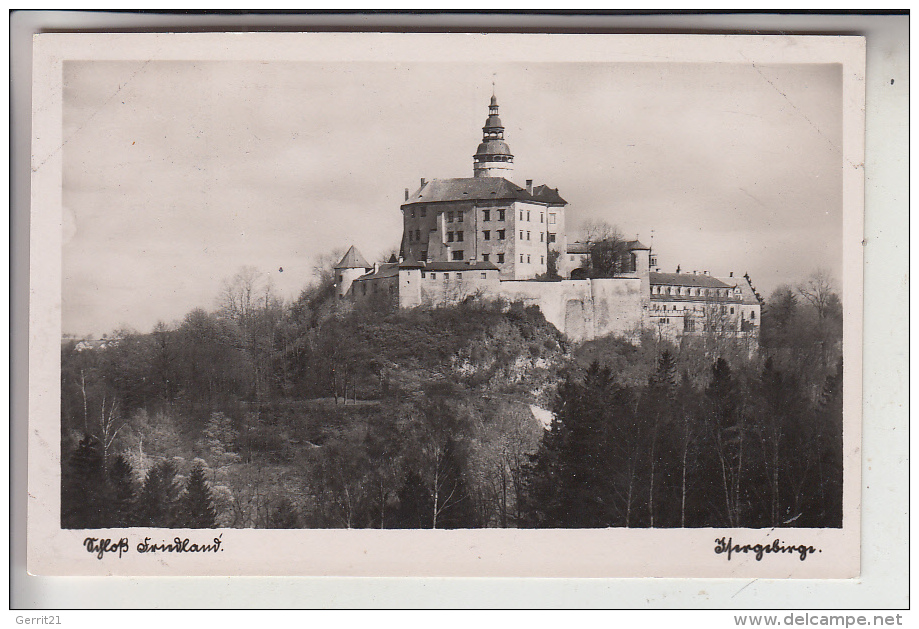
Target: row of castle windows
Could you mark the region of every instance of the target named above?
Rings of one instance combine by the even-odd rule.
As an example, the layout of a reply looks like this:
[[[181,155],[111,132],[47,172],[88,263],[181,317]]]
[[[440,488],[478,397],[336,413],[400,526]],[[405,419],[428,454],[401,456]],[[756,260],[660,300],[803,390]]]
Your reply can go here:
[[[714,296],[729,297],[729,289],[688,288],[686,287],[670,287],[654,286],[652,289],[652,294],[656,294],[690,296]],[[734,289],[733,294],[740,296],[740,289]]]
[[[680,307],[675,305],[670,308],[671,311],[703,311],[705,307],[699,306],[688,306]],[[665,303],[662,307],[656,304],[651,308],[654,310],[668,311],[668,307]],[[727,312],[726,307],[722,305],[719,310],[723,314]],[[729,310],[729,314],[735,314],[735,309],[732,305]]]
[[[447,222],[464,222],[464,211],[447,211],[446,216]],[[416,218],[416,214],[423,218],[426,217],[426,206],[420,206],[411,210],[411,218]],[[497,209],[497,221],[506,221],[506,209]],[[531,215],[530,211],[520,210],[520,220],[530,221]],[[483,221],[491,221],[491,209],[483,209]],[[550,213],[549,216],[548,224],[556,224],[556,213]],[[539,222],[543,224],[545,216],[543,212],[539,213]]]
[[[702,311],[705,309],[700,306],[685,306],[681,308],[677,306],[672,306],[670,310],[674,312],[680,311],[685,312],[693,312]],[[720,314],[728,314],[735,315],[735,309],[733,306],[728,309],[723,304],[720,308]],[[652,310],[660,310],[665,312],[668,311],[667,305],[660,306],[656,304],[652,306]],[[756,310],[750,310],[750,320],[755,322],[756,316]]]
[[[423,279],[428,278],[433,280],[437,279],[437,272],[428,272],[422,271],[421,276]],[[455,272],[455,280],[462,280],[463,276],[462,272]],[[444,280],[450,280],[450,273],[445,271],[442,275]],[[480,279],[487,279],[487,272],[480,272]]]
[[[531,222],[531,211],[527,210],[520,210],[520,221],[524,221]],[[539,222],[542,223],[544,222],[544,213],[540,211],[539,216]],[[551,213],[550,218],[550,223],[554,224],[555,220],[555,215]]]
[[[529,254],[525,255],[520,253],[520,263],[527,263],[527,264],[531,263],[531,257]],[[540,264],[543,265],[545,264],[545,256],[541,255],[540,258]]]
[[[464,242],[464,231],[448,231],[447,236],[447,242]],[[408,230],[408,242],[421,242],[421,233],[419,229],[414,231]],[[520,240],[531,240],[531,232],[520,230]],[[505,240],[506,236],[506,230],[497,230],[497,240]],[[485,241],[491,241],[491,230],[483,230],[482,234]],[[555,234],[549,234],[549,238],[548,242],[555,243]],[[545,242],[545,234],[540,231],[540,242]]]
[[[692,319],[687,318],[683,320],[683,332],[696,332],[696,321]],[[702,326],[704,331],[709,332],[713,332],[718,329],[723,330],[729,329],[723,325],[718,325],[711,323],[706,323]],[[664,325],[675,324],[679,322],[679,319],[672,319],[665,317],[658,318],[658,323]]]
[[[464,242],[464,231],[449,231],[447,234],[447,242]],[[421,237],[420,230],[415,230],[414,232],[408,231],[409,242],[421,242]],[[496,230],[497,238],[499,240],[506,240],[506,230]],[[489,241],[491,240],[491,230],[483,230],[482,234],[484,240]],[[527,238],[529,241],[529,232],[527,232]],[[521,238],[523,238],[523,232],[521,232]],[[540,241],[543,241],[541,233]]]
[[[496,162],[502,162],[513,163],[513,156],[507,155],[483,155],[485,156],[476,155],[474,158],[475,162],[479,163]],[[493,137],[488,139],[494,139]]]

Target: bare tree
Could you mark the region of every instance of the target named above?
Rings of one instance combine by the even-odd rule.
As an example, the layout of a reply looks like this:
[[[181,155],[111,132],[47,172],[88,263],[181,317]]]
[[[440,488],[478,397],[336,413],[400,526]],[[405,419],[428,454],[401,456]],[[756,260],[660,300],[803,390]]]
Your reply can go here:
[[[101,439],[103,447],[103,464],[107,468],[112,445],[116,437],[123,427],[124,423],[119,414],[117,400],[114,395],[108,401],[106,394],[103,394],[101,405],[100,425],[101,433]]]
[[[816,309],[818,316],[821,320],[825,319],[829,311],[833,298],[836,294],[835,283],[827,270],[821,268],[816,270],[804,281],[798,284],[796,288],[799,295]]]
[[[336,248],[316,256],[313,268],[313,275],[319,287],[335,284],[335,265],[340,262],[345,253],[344,249]]]
[[[618,227],[614,226],[603,220],[587,219],[581,223],[581,231],[583,238],[586,242],[596,242],[613,239],[620,240],[624,239]]]

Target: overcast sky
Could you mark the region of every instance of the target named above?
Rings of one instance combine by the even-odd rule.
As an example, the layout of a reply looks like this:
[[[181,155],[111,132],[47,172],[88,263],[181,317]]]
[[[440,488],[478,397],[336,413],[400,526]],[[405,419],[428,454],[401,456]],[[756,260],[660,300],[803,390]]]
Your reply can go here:
[[[420,178],[469,177],[494,80],[507,140],[515,157],[515,183],[530,179],[556,187],[569,204],[569,237],[584,219],[605,220],[654,247],[661,270],[710,270],[715,276],[748,272],[764,297],[780,284],[798,282],[819,266],[840,279],[842,258],[841,71],[837,65],[633,64],[425,64],[257,62],[68,62],[64,63],[63,178],[64,232],[63,273],[63,332],[98,335],[125,326],[146,332],[159,320],[172,323],[197,306],[213,310],[222,281],[248,264],[269,273],[282,296],[293,299],[311,280],[316,256],[354,244],[372,261],[398,246],[402,231],[400,208],[406,187],[416,189]]]

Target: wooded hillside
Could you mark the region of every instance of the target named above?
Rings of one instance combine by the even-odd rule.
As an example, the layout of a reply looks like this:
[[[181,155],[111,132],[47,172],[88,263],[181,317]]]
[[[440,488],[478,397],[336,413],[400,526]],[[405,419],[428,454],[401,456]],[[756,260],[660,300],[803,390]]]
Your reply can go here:
[[[805,290],[779,289],[763,309],[762,349],[734,346],[729,339],[687,338],[677,345],[650,333],[634,341],[607,337],[572,347],[535,307],[471,299],[450,307],[394,311],[383,302],[354,310],[338,304],[328,282],[307,291],[294,303],[282,304],[250,269],[228,282],[217,311],[195,310],[174,326],[159,324],[151,333],[117,331],[103,348],[82,349],[73,340],[62,345],[62,526],[69,528],[119,526],[299,528],[373,527],[382,528],[677,526],[840,526],[842,477],[841,310],[832,290],[813,301]],[[537,420],[532,407],[547,409],[555,413],[551,424]]]

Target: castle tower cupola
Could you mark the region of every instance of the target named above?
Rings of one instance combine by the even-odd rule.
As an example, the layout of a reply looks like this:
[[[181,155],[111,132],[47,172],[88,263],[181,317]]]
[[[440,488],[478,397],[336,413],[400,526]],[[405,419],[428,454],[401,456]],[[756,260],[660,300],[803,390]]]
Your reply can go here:
[[[499,116],[499,108],[496,97],[492,95],[489,107],[488,117],[483,128],[483,138],[474,156],[474,177],[509,177],[513,171],[513,161],[514,157],[504,139],[504,127]]]

